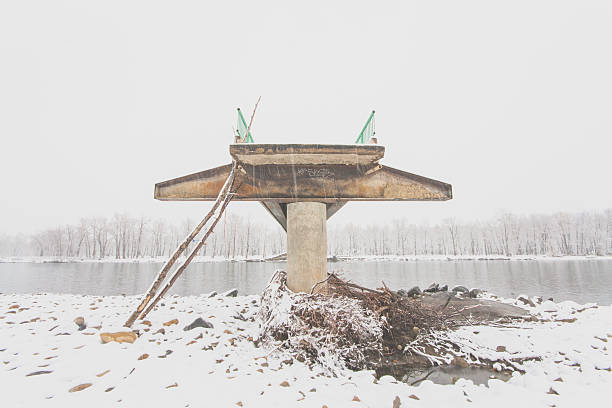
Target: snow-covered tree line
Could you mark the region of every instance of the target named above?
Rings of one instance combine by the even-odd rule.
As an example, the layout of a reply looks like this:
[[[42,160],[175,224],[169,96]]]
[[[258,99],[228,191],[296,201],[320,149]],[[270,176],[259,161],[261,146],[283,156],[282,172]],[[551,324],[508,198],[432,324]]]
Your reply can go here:
[[[612,209],[600,212],[565,213],[523,216],[505,214],[490,220],[475,222],[459,222],[452,218],[435,225],[413,224],[403,219],[384,225],[349,224],[337,226],[332,223],[328,228],[328,251],[330,255],[376,255],[380,256],[451,255],[463,256],[520,255],[612,255]],[[49,229],[33,235],[0,236],[0,256],[43,256],[89,258],[93,259],[109,257],[120,259],[167,256],[173,251],[195,225],[195,221],[188,219],[177,225],[161,220],[117,214],[110,218],[84,218],[77,224]],[[218,226],[198,255],[229,258],[266,257],[286,251],[286,235],[279,226],[255,222],[251,219],[229,212]]]
[[[111,218],[98,217],[81,219],[78,224],[63,226],[46,230],[30,236],[22,235],[0,237],[0,256],[38,256],[69,257],[95,259],[104,258],[126,259],[148,257],[162,257],[170,255],[193,229],[197,222],[189,218],[178,224],[173,224],[161,219],[137,218],[122,214],[116,214]],[[284,252],[286,243],[285,234],[281,228],[268,227],[228,211],[206,242],[199,255],[232,259],[253,256],[267,256]],[[185,256],[189,251],[194,243],[188,246]]]
[[[434,226],[410,224],[404,220],[398,220],[390,225],[372,226],[348,225],[331,230],[328,240],[331,254],[360,255],[400,255],[405,256],[428,255],[479,256],[501,255],[505,256],[522,255],[605,255],[612,254],[612,209],[601,212],[561,213],[549,215],[520,216],[512,214],[504,214],[496,218],[485,221],[461,223],[452,218]]]

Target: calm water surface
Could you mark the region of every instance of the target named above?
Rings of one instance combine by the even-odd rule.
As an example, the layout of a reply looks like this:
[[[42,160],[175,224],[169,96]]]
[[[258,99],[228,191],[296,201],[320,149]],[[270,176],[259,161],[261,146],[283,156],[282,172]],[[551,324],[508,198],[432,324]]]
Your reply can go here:
[[[415,285],[424,288],[434,281],[451,286],[461,284],[469,288],[477,287],[505,297],[515,297],[520,294],[537,295],[553,297],[555,301],[573,300],[579,303],[594,302],[607,305],[612,304],[612,259],[586,259],[582,260],[484,261],[409,261],[337,262],[329,264],[329,270],[341,272],[347,278],[356,283],[369,287],[380,287],[383,280],[391,289],[409,288]],[[156,263],[0,263],[0,293],[37,293],[41,292],[103,295],[140,294],[148,288],[162,264]],[[172,292],[183,295],[190,295],[238,288],[240,294],[259,294],[275,270],[286,268],[286,262],[212,262],[192,264],[174,286]]]

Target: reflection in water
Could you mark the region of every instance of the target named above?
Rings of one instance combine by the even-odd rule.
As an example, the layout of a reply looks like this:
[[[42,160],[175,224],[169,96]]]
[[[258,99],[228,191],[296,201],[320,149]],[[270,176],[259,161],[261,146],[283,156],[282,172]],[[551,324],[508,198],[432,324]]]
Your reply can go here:
[[[424,288],[434,281],[452,286],[461,284],[470,287],[478,287],[505,297],[515,297],[520,294],[537,295],[553,297],[555,301],[572,300],[580,303],[595,302],[602,304],[612,304],[612,259],[587,259],[583,260],[523,261],[397,261],[359,262],[336,262],[328,264],[330,271],[340,272],[351,281],[369,287],[380,287],[383,280],[391,289],[407,288],[417,285]],[[44,292],[106,295],[139,294],[147,289],[162,265],[158,263],[0,263],[0,293],[31,293]],[[170,292],[185,295],[194,295],[215,290],[219,292],[238,287],[240,294],[259,294],[275,270],[286,268],[286,262],[213,262],[191,264]]]

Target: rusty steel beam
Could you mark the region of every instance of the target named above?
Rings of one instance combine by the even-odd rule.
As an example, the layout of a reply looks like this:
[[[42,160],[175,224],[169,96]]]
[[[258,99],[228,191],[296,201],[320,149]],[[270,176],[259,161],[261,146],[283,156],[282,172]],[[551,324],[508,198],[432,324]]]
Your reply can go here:
[[[339,201],[443,201],[452,199],[452,185],[389,167],[375,164],[369,166],[329,165],[262,165],[254,166],[243,164],[236,177],[237,195],[233,200],[244,201],[267,201],[283,203],[302,201],[317,201],[333,204]],[[186,200],[207,201],[215,199],[231,168],[230,164],[155,184],[154,198],[161,200]]]

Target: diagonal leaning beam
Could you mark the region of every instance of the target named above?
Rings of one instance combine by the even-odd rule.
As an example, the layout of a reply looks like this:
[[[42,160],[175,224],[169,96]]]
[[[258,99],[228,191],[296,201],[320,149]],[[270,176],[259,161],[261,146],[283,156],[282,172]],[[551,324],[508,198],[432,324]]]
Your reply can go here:
[[[179,257],[215,213],[217,209],[228,195],[233,184],[235,173],[236,163],[234,162],[226,180],[218,195],[217,199],[209,212],[205,217],[184,240],[174,252],[173,254],[163,266],[149,289],[146,293],[138,307],[130,316],[123,326],[127,327],[131,327],[135,321],[154,296],[166,277],[169,271]]]

